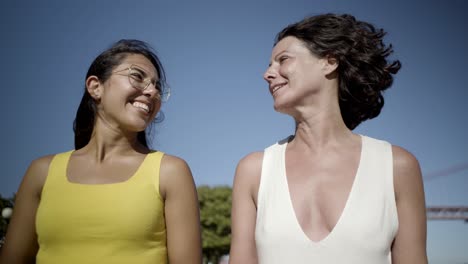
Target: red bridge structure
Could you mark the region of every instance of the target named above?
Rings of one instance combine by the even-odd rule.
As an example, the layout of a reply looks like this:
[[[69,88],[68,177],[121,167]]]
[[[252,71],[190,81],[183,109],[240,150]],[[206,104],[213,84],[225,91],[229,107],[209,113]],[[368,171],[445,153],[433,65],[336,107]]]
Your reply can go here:
[[[427,206],[426,209],[427,216],[427,220],[462,220],[468,223],[468,206]],[[438,177],[447,176],[458,172],[463,171],[468,169],[468,162],[467,162],[433,173],[427,174],[424,178],[424,180],[431,180]]]
[[[468,206],[430,206],[426,207],[427,216],[427,220],[464,220],[466,224],[467,222],[468,224]]]

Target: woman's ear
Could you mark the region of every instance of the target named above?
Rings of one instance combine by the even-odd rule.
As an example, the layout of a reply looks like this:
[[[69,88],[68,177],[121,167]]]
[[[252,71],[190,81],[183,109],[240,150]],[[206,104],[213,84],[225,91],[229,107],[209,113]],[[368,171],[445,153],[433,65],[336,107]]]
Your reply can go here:
[[[324,66],[323,68],[325,75],[329,75],[331,74],[337,69],[338,65],[338,61],[336,58],[329,56],[325,56],[327,57],[323,58],[324,62]]]
[[[86,88],[91,97],[97,101],[100,101],[102,92],[102,87],[101,83],[98,78],[98,77],[95,76],[94,75],[87,77],[85,84],[86,84]]]

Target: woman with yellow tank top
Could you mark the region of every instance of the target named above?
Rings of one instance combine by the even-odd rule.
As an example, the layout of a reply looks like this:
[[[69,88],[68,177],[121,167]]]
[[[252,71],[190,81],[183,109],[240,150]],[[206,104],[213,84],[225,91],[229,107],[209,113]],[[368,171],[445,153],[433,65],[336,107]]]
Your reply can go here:
[[[85,91],[74,122],[75,150],[39,158],[32,162],[25,175],[16,197],[15,208],[0,258],[0,263],[100,263],[159,263],[201,263],[201,243],[197,194],[190,169],[183,159],[148,148],[145,131],[159,112],[162,102],[169,98],[169,90],[165,82],[165,74],[159,59],[148,44],[137,40],[120,40],[98,56],[91,65],[86,76]]]

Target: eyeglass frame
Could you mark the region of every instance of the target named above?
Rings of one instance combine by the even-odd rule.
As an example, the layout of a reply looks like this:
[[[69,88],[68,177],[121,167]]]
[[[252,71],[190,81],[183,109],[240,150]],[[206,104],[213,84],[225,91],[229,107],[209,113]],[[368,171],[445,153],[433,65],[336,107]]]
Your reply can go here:
[[[134,84],[134,82],[141,82],[131,76],[131,71],[136,69],[137,70],[143,73],[147,76],[149,75],[142,69],[136,65],[132,64],[128,67],[120,70],[118,70],[111,73],[114,74],[123,76],[127,76],[128,78],[129,83],[131,84],[133,88],[143,91],[147,89],[151,83],[152,84],[156,90],[158,95],[158,99],[162,101],[162,102],[166,102],[168,101],[171,94],[170,91],[170,87],[166,85],[163,92],[163,90],[162,85],[160,81],[159,80],[154,82],[153,82],[151,78],[146,78],[147,80],[143,82],[144,86],[143,87],[139,87]],[[128,71],[128,73],[126,74],[120,73],[124,71]],[[164,96],[166,98],[163,100]]]

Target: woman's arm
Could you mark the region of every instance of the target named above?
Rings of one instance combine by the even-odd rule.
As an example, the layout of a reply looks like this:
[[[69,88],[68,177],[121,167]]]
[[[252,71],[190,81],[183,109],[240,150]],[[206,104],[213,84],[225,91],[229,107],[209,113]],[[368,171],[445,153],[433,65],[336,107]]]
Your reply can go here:
[[[41,192],[46,179],[50,162],[54,156],[46,156],[33,161],[26,172],[15,198],[15,203],[12,217],[8,227],[5,242],[0,255],[0,263],[20,264],[21,263],[35,263],[35,258],[38,250],[38,246],[35,225],[36,212],[39,204]]]
[[[394,167],[394,182],[398,215],[399,226],[397,234],[392,246],[392,264],[428,264],[426,249],[426,215],[425,198],[422,177],[418,161],[412,154],[401,148],[397,147],[393,147]]]
[[[189,167],[185,161],[179,158],[168,155],[164,155],[161,165],[160,180],[160,191],[165,200],[165,219],[167,231],[167,243],[169,263],[173,264],[177,264],[181,263],[185,264],[192,263],[200,264],[202,260],[201,245],[201,237],[198,198],[193,178]]]
[[[261,169],[263,153],[258,152],[250,154],[242,159],[237,166],[236,173],[234,178],[232,204],[232,210],[231,217],[232,219],[231,230],[232,235],[229,264],[258,264],[255,240],[255,230],[257,209],[256,208],[256,200],[261,173]]]

